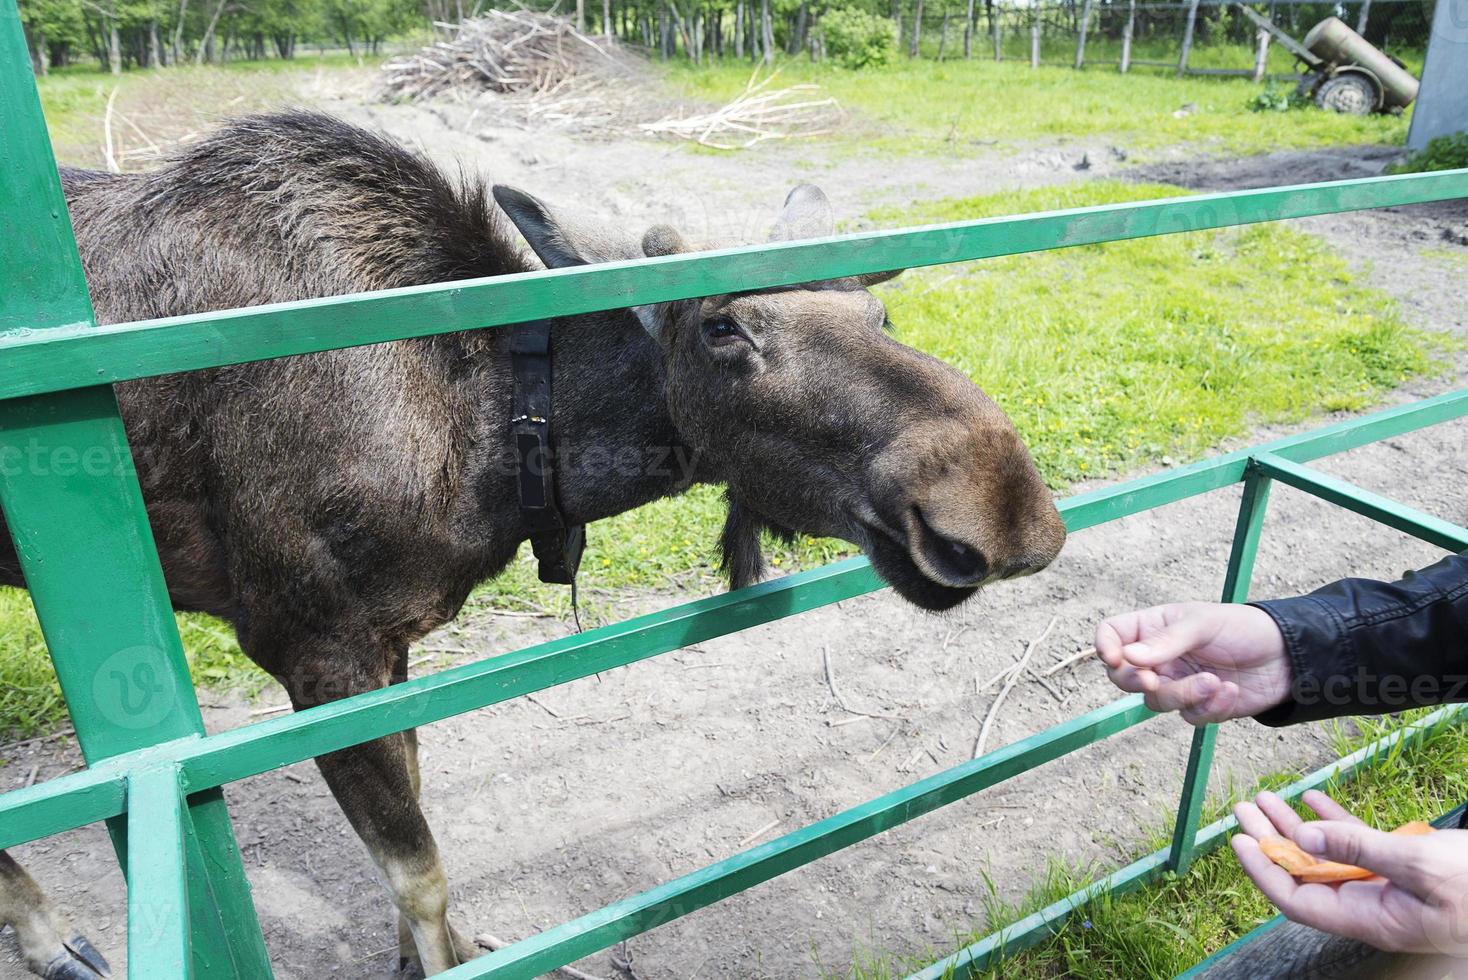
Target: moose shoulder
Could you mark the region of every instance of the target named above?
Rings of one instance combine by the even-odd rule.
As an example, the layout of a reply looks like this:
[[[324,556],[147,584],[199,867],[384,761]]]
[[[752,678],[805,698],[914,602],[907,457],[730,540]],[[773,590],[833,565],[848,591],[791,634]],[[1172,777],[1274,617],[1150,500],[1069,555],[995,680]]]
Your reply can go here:
[[[1005,414],[962,374],[892,339],[870,279],[854,278],[557,319],[550,326],[560,507],[570,523],[588,523],[705,482],[725,485],[730,508],[720,547],[733,586],[761,576],[760,530],[835,536],[856,543],[901,596],[926,609],[949,609],[989,582],[1042,569],[1060,551],[1065,529],[1029,454]],[[472,587],[502,570],[529,534],[519,507],[508,330],[487,330],[434,336],[126,383],[117,390],[170,592],[177,608],[205,610],[232,621],[244,652],[281,680],[300,708],[402,681],[409,644],[456,614]],[[679,252],[691,247],[666,225],[630,238],[617,225],[576,220],[519,191],[450,177],[394,143],[319,114],[293,113],[245,118],[190,146],[159,171],[131,176],[64,171],[63,182],[99,321],[112,322]],[[433,974],[474,953],[447,923],[445,878],[417,799],[416,737],[408,732],[322,757],[323,774],[381,870],[400,912],[403,960]],[[776,240],[830,235],[834,225],[827,198],[808,184],[791,192],[773,228]],[[23,585],[8,533],[0,541],[0,580]]]

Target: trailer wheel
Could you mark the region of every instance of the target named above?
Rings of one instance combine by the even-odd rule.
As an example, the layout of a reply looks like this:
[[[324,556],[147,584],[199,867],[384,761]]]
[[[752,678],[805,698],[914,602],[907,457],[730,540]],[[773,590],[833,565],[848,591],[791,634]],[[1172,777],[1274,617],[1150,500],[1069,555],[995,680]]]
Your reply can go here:
[[[1359,115],[1369,114],[1378,104],[1378,92],[1370,79],[1355,73],[1338,74],[1326,81],[1316,90],[1316,102],[1319,107],[1341,113]]]

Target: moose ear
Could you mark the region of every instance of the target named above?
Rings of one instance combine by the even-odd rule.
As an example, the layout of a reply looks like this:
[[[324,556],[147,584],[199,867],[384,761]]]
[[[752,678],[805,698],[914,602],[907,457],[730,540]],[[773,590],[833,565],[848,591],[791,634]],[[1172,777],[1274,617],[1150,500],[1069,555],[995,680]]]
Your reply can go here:
[[[547,268],[553,269],[606,262],[642,258],[646,253],[638,244],[613,230],[575,221],[554,213],[543,201],[523,191],[504,185],[495,185],[492,189],[493,197]],[[667,303],[630,308],[643,327],[656,341],[667,314]],[[666,228],[676,239],[676,232]]]
[[[637,258],[642,257],[636,242],[619,234],[613,228],[573,219],[555,212],[541,200],[523,191],[504,185],[495,185],[492,189],[493,197],[547,268],[551,269]]]
[[[834,234],[834,214],[828,199],[819,188],[811,184],[800,184],[790,192],[769,236],[771,242],[824,237]]]

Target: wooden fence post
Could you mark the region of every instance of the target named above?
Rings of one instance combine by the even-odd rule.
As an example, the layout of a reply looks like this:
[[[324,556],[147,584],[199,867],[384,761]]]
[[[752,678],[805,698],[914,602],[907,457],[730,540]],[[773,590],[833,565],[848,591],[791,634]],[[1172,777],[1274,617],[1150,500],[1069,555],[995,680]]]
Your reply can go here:
[[[1074,68],[1078,70],[1083,68],[1085,47],[1092,9],[1092,0],[1084,0],[1078,34],[1074,64]]]
[[[1124,74],[1128,72],[1130,67],[1132,43],[1134,35],[1136,8],[1136,0],[1129,0],[1128,9],[1128,16],[1123,32],[1121,55],[1119,71]]]
[[[1256,56],[1253,79],[1256,83],[1264,79],[1267,70],[1268,54],[1271,37],[1270,33],[1261,26],[1257,31]],[[1270,3],[1268,18],[1273,22],[1276,11],[1276,4]]]
[[[1176,73],[1179,78],[1186,74],[1190,50],[1194,37],[1199,0],[1190,0],[1181,52]]]

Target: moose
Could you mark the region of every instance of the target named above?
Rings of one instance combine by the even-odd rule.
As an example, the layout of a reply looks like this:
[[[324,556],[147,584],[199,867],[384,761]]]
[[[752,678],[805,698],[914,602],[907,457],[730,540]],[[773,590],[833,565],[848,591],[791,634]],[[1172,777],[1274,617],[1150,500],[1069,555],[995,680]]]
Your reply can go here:
[[[868,289],[892,273],[618,309],[550,321],[556,442],[564,452],[555,487],[566,522],[585,525],[702,483],[726,487],[728,514],[719,546],[730,587],[749,585],[763,575],[762,531],[840,537],[858,546],[899,596],[928,611],[952,609],[989,582],[1036,572],[1057,557],[1066,533],[1051,496],[1019,435],[1001,409],[963,374],[895,340],[882,302]],[[456,615],[475,586],[503,570],[532,533],[520,509],[509,330],[484,328],[121,383],[115,386],[172,604],[228,620],[246,654],[281,682],[297,710],[405,680],[409,645]],[[97,316],[106,323],[677,253],[693,249],[674,228],[658,224],[636,239],[614,224],[570,216],[521,191],[446,173],[392,141],[322,114],[296,111],[235,119],[150,173],[104,174],[62,168],[62,181]],[[445,873],[420,804],[415,734],[412,730],[320,756],[319,770],[380,872],[399,914],[400,972],[431,976],[477,954],[450,924]],[[0,851],[0,917],[9,915],[30,969],[53,980],[92,980],[106,970],[102,957],[50,907],[21,867]],[[833,209],[823,192],[806,184],[792,190],[773,225],[772,241],[832,235]],[[25,585],[8,531],[0,536],[0,583]],[[687,465],[608,466],[628,452]]]

